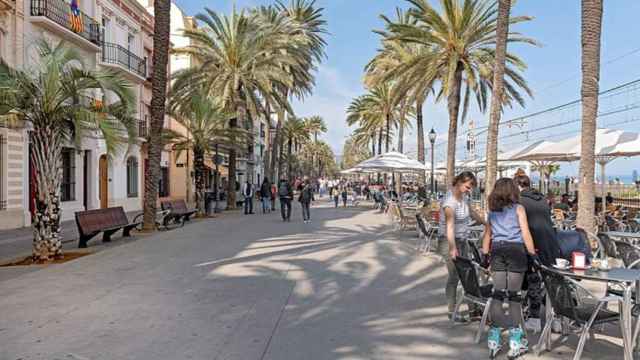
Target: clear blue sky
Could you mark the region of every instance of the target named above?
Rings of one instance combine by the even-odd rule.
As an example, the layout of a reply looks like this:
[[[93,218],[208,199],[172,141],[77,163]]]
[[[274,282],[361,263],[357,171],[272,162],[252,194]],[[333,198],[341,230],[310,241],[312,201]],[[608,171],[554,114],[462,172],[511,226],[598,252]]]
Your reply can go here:
[[[324,137],[332,146],[337,153],[341,153],[344,139],[351,131],[344,123],[346,108],[351,99],[363,92],[362,81],[363,67],[375,53],[379,43],[379,37],[371,31],[382,28],[381,14],[393,15],[395,7],[407,8],[408,2],[401,0],[318,0],[317,4],[324,8],[330,34],[327,38],[327,60],[320,65],[314,94],[301,103],[294,103],[294,110],[301,116],[316,114],[322,115],[329,125],[329,132]],[[508,49],[523,58],[530,67],[524,74],[534,92],[535,99],[528,99],[526,108],[506,109],[503,119],[517,117],[565,103],[579,98],[580,90],[580,0],[519,0],[511,14],[528,15],[535,17],[534,21],[512,28],[540,41],[543,47],[513,46]],[[640,20],[640,1],[625,0],[605,1],[602,46],[601,90],[607,89],[622,83],[640,78]],[[274,3],[269,0],[241,0],[231,1],[177,0],[177,4],[189,15],[194,15],[207,6],[217,11],[228,13],[234,4],[237,8]],[[446,104],[426,104],[424,111],[425,125],[427,130],[433,126],[443,139],[447,129]],[[640,161],[620,159],[614,161],[608,168],[608,175],[630,175],[633,168],[640,168]],[[604,103],[604,106],[617,107],[640,100],[640,89],[628,95],[615,98],[615,104]],[[640,117],[640,111],[636,110],[607,118],[605,125]],[[535,118],[527,126],[531,129],[542,123],[561,121],[567,113],[544,119]],[[485,126],[489,115],[472,111],[469,116],[479,126]],[[634,131],[640,131],[640,121],[634,121],[619,126]],[[410,131],[407,136],[408,150],[415,149],[415,136]],[[529,141],[552,135],[547,133],[538,133],[530,136]],[[524,140],[516,137],[504,142],[507,147]],[[574,173],[575,166],[563,166],[562,173]],[[444,159],[444,146],[440,146],[436,156]],[[567,127],[570,131],[578,131],[579,126]],[[466,131],[467,125],[463,125],[461,131]]]

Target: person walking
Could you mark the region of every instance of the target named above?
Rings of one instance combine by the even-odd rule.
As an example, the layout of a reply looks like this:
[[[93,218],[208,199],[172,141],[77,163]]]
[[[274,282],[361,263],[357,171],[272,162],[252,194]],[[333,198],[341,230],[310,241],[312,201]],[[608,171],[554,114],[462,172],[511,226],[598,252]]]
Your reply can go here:
[[[343,187],[341,191],[341,196],[343,203],[343,207],[346,207],[347,205],[348,194],[348,190],[347,187]]]
[[[286,179],[281,179],[278,189],[278,195],[280,199],[280,208],[281,212],[282,220],[290,222],[291,212],[291,203],[293,196],[293,191],[291,186]]]
[[[269,179],[265,178],[261,186],[260,190],[260,194],[263,214],[271,211],[271,205],[270,207],[271,197],[271,185],[268,180]]]
[[[525,353],[528,349],[528,345],[521,322],[522,316],[522,287],[524,275],[528,268],[528,259],[527,254],[535,258],[535,250],[527,219],[525,208],[520,203],[520,192],[514,181],[509,178],[501,178],[496,183],[493,190],[488,198],[489,215],[485,228],[482,249],[484,256],[490,256],[493,275],[493,291],[490,309],[490,317],[493,322],[488,334],[488,345],[490,352],[490,357],[494,358],[501,348],[502,329],[509,329],[509,345],[508,358],[513,359]],[[503,307],[504,300],[508,300],[509,308],[509,316],[507,316]]]
[[[271,185],[270,193],[271,197],[271,211],[275,211],[277,209],[275,208],[277,193],[277,187],[275,183]]]
[[[244,213],[245,215],[249,214],[253,214],[253,206],[254,188],[252,184],[250,182],[248,178],[246,182],[242,187],[242,193],[244,197]]]
[[[339,207],[338,206],[339,200],[339,194],[338,190],[336,186],[335,186],[331,188],[331,196],[334,202],[335,208]]]
[[[448,277],[446,282],[445,293],[450,320],[453,316],[457,301],[457,289],[459,282],[458,273],[452,260],[459,256],[469,258],[469,246],[467,240],[469,233],[468,226],[472,219],[479,223],[484,224],[484,219],[473,210],[469,203],[469,195],[478,182],[473,172],[465,171],[456,176],[451,184],[451,188],[443,199],[440,205],[439,224],[438,252],[446,262]],[[478,315],[478,308],[472,304],[468,304],[473,316]],[[452,321],[459,322],[465,322],[469,320],[458,314]]]
[[[302,184],[302,189],[298,199],[301,204],[302,208],[303,220],[305,224],[311,222],[310,215],[310,205],[313,200],[314,202],[313,189],[311,185],[307,179]]]

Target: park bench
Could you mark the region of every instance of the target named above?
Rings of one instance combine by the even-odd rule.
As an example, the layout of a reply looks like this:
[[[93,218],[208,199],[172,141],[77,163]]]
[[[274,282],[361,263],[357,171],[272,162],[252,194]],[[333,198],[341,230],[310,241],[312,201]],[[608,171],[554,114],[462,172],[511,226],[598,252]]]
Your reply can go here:
[[[111,235],[121,229],[123,230],[123,237],[129,237],[131,229],[135,228],[138,224],[134,222],[130,223],[122,207],[114,207],[108,208],[75,212],[75,218],[79,234],[79,239],[78,248],[86,248],[89,240],[101,232],[103,233],[103,242],[109,242]]]
[[[175,218],[176,222],[180,222],[189,221],[191,216],[197,211],[193,210],[187,208],[185,200],[166,200],[161,202],[161,206],[162,210],[170,210],[169,216]]]

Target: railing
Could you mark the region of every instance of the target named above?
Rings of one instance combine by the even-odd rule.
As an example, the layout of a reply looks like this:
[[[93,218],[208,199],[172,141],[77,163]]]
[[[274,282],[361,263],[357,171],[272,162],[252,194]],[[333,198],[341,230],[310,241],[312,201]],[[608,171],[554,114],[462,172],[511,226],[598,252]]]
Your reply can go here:
[[[146,121],[147,120],[138,120],[138,136],[141,137],[147,137],[148,135],[148,125]]]
[[[146,78],[146,58],[141,58],[122,46],[117,44],[111,43],[103,42],[102,47],[102,61],[106,63],[117,64],[138,75],[141,77]]]
[[[100,24],[92,18],[87,15],[83,12],[80,12],[80,22],[72,21],[70,4],[62,0],[31,0],[31,16],[42,16],[49,19],[68,30],[73,32],[92,43],[99,45],[101,40],[100,35]]]

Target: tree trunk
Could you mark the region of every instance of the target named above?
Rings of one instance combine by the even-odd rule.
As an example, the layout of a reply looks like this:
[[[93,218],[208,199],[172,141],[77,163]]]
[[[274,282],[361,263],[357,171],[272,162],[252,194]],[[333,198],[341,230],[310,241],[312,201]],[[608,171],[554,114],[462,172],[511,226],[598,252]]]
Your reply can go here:
[[[460,104],[460,93],[462,78],[462,68],[460,64],[458,64],[454,76],[448,96],[448,102],[449,124],[447,148],[447,187],[450,186],[455,176],[456,137],[457,138],[458,117]]]
[[[496,61],[494,65],[493,90],[491,105],[486,152],[487,165],[486,166],[485,195],[489,194],[492,190],[496,181],[499,125],[501,116],[503,99],[504,85],[505,60],[506,54],[511,0],[499,0],[496,32],[497,36],[496,43]]]
[[[420,100],[416,102],[416,117],[417,139],[417,157],[419,162],[425,165],[425,153],[424,132],[423,115],[422,110],[423,102]],[[426,183],[426,177],[423,171],[421,174],[421,183],[424,184]]]
[[[597,120],[600,64],[601,31],[603,7],[603,0],[582,0],[582,20],[581,33],[582,51],[582,84],[581,88],[582,108],[581,149],[577,226],[593,233],[596,231],[594,219],[594,205],[595,148]],[[605,206],[604,198],[601,205]]]
[[[385,152],[389,152],[390,138],[390,128],[391,118],[390,114],[387,114],[386,117],[386,131],[385,148]]]
[[[403,153],[403,147],[404,127],[404,117],[402,118],[399,124],[398,137],[398,152]]]
[[[204,151],[199,148],[193,148],[194,158],[195,185],[195,198],[197,214],[199,216],[204,216],[206,211],[205,206],[204,176],[205,171],[204,156]]]
[[[375,139],[375,135],[371,135],[371,141],[372,151],[371,156],[375,156],[376,152],[376,150],[375,143],[376,143]]]
[[[228,172],[227,195],[227,203],[226,210],[232,210],[236,208],[236,173],[237,151],[233,139],[231,139],[231,145],[229,148],[229,159]],[[239,119],[235,118],[229,121],[229,128],[237,128]]]
[[[167,68],[169,48],[170,18],[170,0],[154,0],[154,28],[153,43],[154,49],[152,58],[153,62],[152,85],[152,97],[150,107],[150,126],[148,142],[148,163],[145,181],[143,228],[148,231],[155,230],[155,223],[157,207],[158,188],[160,177],[160,163],[163,144],[161,135],[164,122],[167,87]]]
[[[292,157],[293,147],[293,139],[289,137],[288,142],[288,151],[287,155],[288,169],[288,181],[290,182],[292,181],[293,169]]]
[[[62,162],[61,157],[62,145],[59,138],[52,129],[47,127],[34,129],[31,139],[32,143],[31,159],[35,170],[36,194],[36,210],[32,219],[33,241],[33,257],[35,261],[47,261],[62,255],[62,240],[60,236],[60,219],[61,215],[60,200],[60,186],[62,178]]]
[[[382,154],[382,149],[383,133],[383,129],[380,129],[379,133],[378,144],[378,155]]]

